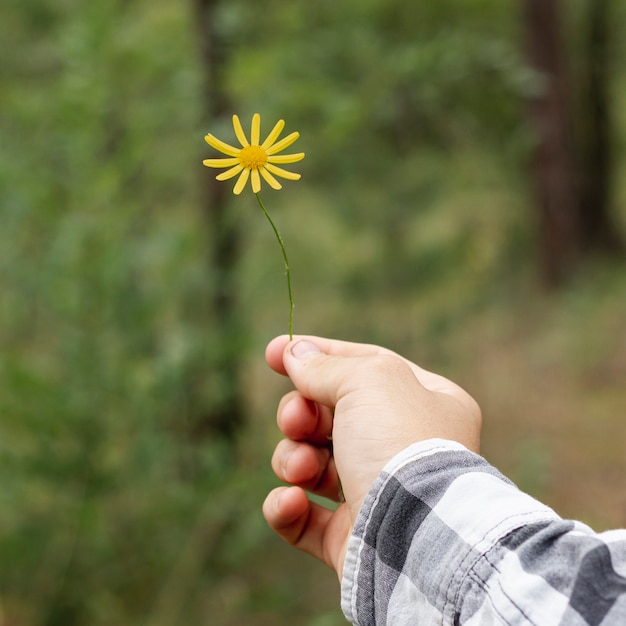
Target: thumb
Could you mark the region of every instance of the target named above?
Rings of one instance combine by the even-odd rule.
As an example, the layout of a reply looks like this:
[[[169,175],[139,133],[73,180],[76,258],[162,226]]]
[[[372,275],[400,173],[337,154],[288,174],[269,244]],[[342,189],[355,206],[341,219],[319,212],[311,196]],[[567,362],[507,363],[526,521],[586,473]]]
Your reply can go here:
[[[333,354],[326,354],[319,344],[307,338],[288,344],[285,349],[283,359],[285,370],[298,390],[304,397],[329,407],[335,407],[340,400],[356,391],[365,390],[372,390],[386,386],[384,381],[397,380],[398,376],[407,377],[412,383],[416,382],[408,365],[396,355],[390,353],[386,354],[368,348],[364,351],[361,346],[344,344],[345,354],[337,354],[336,349]]]
[[[304,397],[330,407],[334,407],[341,396],[347,371],[346,357],[328,355],[323,353],[321,348],[312,341],[305,339],[287,345],[283,358],[283,363],[287,373],[298,390]]]

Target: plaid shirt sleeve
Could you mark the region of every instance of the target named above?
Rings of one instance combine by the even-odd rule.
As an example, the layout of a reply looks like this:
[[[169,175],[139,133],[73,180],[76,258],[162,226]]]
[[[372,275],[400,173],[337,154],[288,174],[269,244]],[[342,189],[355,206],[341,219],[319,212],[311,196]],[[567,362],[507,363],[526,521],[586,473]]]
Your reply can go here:
[[[517,489],[511,482],[480,457],[455,442],[432,440],[412,445],[389,462],[370,491],[360,511],[347,549],[342,582],[342,610],[349,621],[358,626],[477,625],[492,624],[558,626],[626,626],[626,529],[597,534],[580,522],[562,520],[554,511]]]

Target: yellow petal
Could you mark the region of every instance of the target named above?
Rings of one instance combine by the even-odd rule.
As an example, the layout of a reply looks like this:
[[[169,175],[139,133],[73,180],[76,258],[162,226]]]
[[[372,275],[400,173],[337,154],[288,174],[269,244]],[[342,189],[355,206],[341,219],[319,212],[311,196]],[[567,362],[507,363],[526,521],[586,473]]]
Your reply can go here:
[[[275,144],[266,149],[267,155],[272,155],[277,153],[284,149],[296,141],[300,136],[299,132],[293,132]]]
[[[260,177],[258,169],[253,169],[255,170],[251,170],[251,179],[252,189],[254,193],[259,193],[261,189],[261,184]]]
[[[240,121],[238,115],[233,115],[233,127],[235,131],[237,138],[243,147],[250,145],[244,132]]]
[[[301,177],[301,175],[296,173],[290,172],[281,168],[275,166],[270,163],[266,163],[264,167],[270,172],[276,175],[289,180],[299,180]]]
[[[217,180],[222,181],[227,180],[235,176],[242,171],[243,167],[240,163],[228,170],[217,175],[216,178]]]
[[[246,169],[243,169],[240,176],[233,189],[233,194],[237,195],[241,194],[246,184],[250,174],[250,170]]]
[[[269,148],[277,139],[280,134],[284,128],[285,124],[284,120],[279,120],[271,131],[266,139],[263,143],[261,147],[265,149]]]
[[[203,164],[208,167],[216,168],[229,167],[235,165],[240,161],[236,158],[221,158],[217,159],[207,159],[203,160]]]
[[[251,145],[259,145],[260,137],[260,115],[257,113],[255,113],[252,118],[251,131]]]
[[[282,186],[276,178],[269,173],[265,167],[259,169],[261,174],[266,181],[273,189],[278,190],[282,189]]]
[[[234,157],[238,155],[241,149],[235,148],[224,142],[218,139],[211,134],[207,134],[205,137],[205,141],[214,148],[219,151],[232,157]]]
[[[305,153],[293,153],[295,154],[283,155],[276,155],[268,157],[268,161],[272,163],[278,163],[282,164],[293,163],[301,160],[305,157]]]

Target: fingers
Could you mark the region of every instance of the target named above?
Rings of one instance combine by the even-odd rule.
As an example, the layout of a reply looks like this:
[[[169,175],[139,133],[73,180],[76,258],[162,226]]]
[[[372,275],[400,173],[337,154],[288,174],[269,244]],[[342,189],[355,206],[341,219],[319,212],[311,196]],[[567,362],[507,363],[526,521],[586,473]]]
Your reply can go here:
[[[300,487],[312,493],[339,502],[339,486],[336,468],[330,449],[313,446],[307,443],[296,442],[286,439],[278,443],[272,458],[272,468],[279,479],[283,481]]]
[[[272,467],[278,478],[286,482],[296,485],[323,497],[339,501],[339,484],[334,459],[331,453],[331,439],[333,422],[332,411],[328,408],[305,398],[296,390],[284,396],[280,403],[277,416],[278,426],[287,439],[278,443],[272,458]]]
[[[300,487],[280,487],[270,492],[263,505],[263,514],[269,526],[288,543],[312,555],[338,571],[341,577],[341,562],[345,549],[344,545],[350,529],[347,519],[347,507],[343,506],[334,512],[308,500],[306,493]]]
[[[333,420],[332,409],[316,403],[303,397],[298,391],[293,391],[283,397],[279,405],[277,415],[277,423],[282,433],[291,440],[302,441],[306,440],[317,445],[328,445],[332,435]]]
[[[298,487],[280,487],[270,492],[263,505],[263,514],[269,526],[288,543],[305,551],[319,559],[324,561],[323,540],[324,529],[333,513],[309,501],[305,492]]]

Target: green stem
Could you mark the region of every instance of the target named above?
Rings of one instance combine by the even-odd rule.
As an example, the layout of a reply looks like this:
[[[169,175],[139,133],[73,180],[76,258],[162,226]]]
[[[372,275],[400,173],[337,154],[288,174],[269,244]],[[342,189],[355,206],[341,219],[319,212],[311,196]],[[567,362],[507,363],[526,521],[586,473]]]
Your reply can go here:
[[[293,339],[293,319],[294,305],[291,282],[289,263],[283,240],[275,224],[267,211],[258,193],[255,193],[259,205],[270,224],[275,234],[282,251],[286,273],[289,299],[290,304],[289,327],[289,335],[290,339]]]

